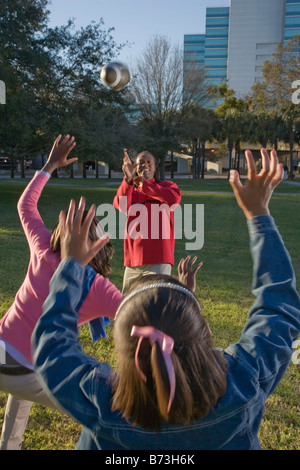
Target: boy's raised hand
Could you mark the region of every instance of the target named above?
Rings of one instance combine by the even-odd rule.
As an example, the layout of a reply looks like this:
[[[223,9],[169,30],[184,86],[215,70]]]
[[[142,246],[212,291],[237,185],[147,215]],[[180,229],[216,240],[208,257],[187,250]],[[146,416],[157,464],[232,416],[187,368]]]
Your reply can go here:
[[[230,183],[235,195],[238,204],[242,209],[247,219],[250,219],[259,215],[269,215],[269,202],[274,189],[283,179],[283,168],[282,164],[279,164],[277,155],[275,150],[272,150],[269,158],[267,151],[264,149],[261,150],[262,162],[262,167],[261,172],[257,173],[255,161],[251,152],[247,150],[245,154],[248,166],[248,178],[243,186],[241,182],[237,170],[231,170],[230,175]]]
[[[125,179],[129,185],[132,181],[135,174],[135,167],[131,161],[127,152],[128,151],[124,151],[124,156],[123,161],[122,170],[124,174]]]

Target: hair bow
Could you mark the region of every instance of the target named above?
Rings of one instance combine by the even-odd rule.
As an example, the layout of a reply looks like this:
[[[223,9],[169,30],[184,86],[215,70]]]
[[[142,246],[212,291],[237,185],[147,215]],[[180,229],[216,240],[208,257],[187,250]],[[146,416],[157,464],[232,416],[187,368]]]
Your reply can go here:
[[[175,387],[176,383],[175,372],[173,363],[171,355],[173,348],[175,340],[161,331],[151,326],[140,327],[138,326],[133,326],[131,332],[131,336],[139,337],[139,339],[135,354],[135,364],[138,372],[142,379],[146,382],[147,380],[146,376],[141,370],[138,363],[138,356],[141,343],[145,338],[149,339],[151,346],[156,342],[158,343],[161,349],[163,357],[166,367],[168,375],[170,386],[170,393],[167,411],[169,413],[175,394]]]

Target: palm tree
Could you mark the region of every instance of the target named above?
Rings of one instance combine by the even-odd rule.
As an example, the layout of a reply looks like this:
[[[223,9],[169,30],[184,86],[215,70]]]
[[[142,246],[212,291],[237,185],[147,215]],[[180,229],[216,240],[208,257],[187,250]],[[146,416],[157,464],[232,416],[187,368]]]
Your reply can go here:
[[[220,98],[224,100],[222,105],[221,105],[216,108],[216,112],[219,122],[219,127],[218,140],[221,141],[227,140],[228,151],[229,155],[229,173],[232,167],[232,156],[233,148],[235,148],[238,156],[240,152],[240,141],[242,140],[244,133],[243,125],[245,117],[245,109],[246,109],[244,100],[236,98],[234,90],[230,89],[225,83],[216,88],[212,88],[211,92]],[[239,166],[239,157],[237,163]]]

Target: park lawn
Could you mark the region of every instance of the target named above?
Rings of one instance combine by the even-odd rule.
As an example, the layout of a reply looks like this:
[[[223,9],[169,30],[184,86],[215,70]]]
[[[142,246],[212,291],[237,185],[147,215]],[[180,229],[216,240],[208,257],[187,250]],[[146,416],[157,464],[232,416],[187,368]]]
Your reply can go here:
[[[252,267],[246,223],[243,214],[237,206],[228,182],[224,180],[204,180],[197,182],[190,180],[176,180],[183,192],[182,204],[192,204],[194,216],[196,204],[204,204],[204,246],[198,251],[186,252],[186,239],[177,239],[175,256],[177,264],[181,257],[189,254],[197,256],[199,261],[203,261],[203,266],[198,274],[198,282],[196,294],[201,304],[203,313],[210,325],[216,346],[223,348],[238,339],[247,317],[247,313],[253,301],[251,291]],[[29,257],[29,251],[17,214],[16,205],[27,181],[0,182],[0,253],[1,257],[0,274],[0,318],[4,315],[13,300],[16,291],[22,282],[26,273]],[[267,450],[295,450],[300,448],[299,421],[299,390],[300,380],[299,365],[291,364],[283,380],[275,392],[268,400],[260,433],[261,447]],[[51,180],[45,188],[40,200],[39,209],[44,221],[50,229],[55,225],[60,210],[68,208],[68,201],[73,197],[77,202],[82,194],[87,198],[87,206],[93,204],[112,203],[119,181],[91,180]],[[24,437],[23,449],[34,450],[62,450],[74,449],[82,428],[71,419],[61,413],[34,405]],[[300,193],[299,188],[283,183],[276,191],[271,202],[271,210],[292,258],[297,278],[300,279],[300,255],[299,244],[300,224],[299,211]],[[88,328],[85,324],[80,330],[80,341],[84,350],[98,359],[114,365],[113,344],[111,337],[112,326],[108,328],[109,337],[92,345]],[[115,248],[111,281],[121,288],[123,272],[123,240],[112,240]],[[0,392],[0,429],[3,420],[6,398],[5,394]],[[176,275],[175,267],[172,273]]]

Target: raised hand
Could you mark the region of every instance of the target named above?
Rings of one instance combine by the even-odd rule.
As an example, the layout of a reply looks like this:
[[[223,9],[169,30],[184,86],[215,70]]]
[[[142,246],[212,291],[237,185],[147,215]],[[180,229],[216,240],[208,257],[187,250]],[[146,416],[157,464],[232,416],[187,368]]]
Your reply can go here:
[[[54,170],[60,167],[64,167],[69,165],[73,163],[78,160],[76,157],[68,159],[67,157],[76,144],[74,137],[70,137],[70,135],[66,135],[60,143],[60,141],[62,136],[60,134],[56,139],[49,154],[48,158],[43,170],[51,174]]]
[[[231,170],[230,175],[230,183],[235,195],[238,204],[242,209],[247,219],[250,219],[259,215],[269,215],[269,202],[274,189],[283,179],[283,168],[282,164],[279,164],[277,155],[275,150],[272,150],[269,158],[267,151],[264,149],[261,150],[262,162],[262,168],[259,174],[257,173],[255,161],[251,152],[246,150],[245,154],[248,166],[248,179],[243,186],[241,182],[237,170]]]
[[[82,221],[83,215],[85,208],[85,198],[81,197],[77,210],[75,214],[76,205],[75,201],[71,199],[67,216],[62,210],[59,217],[60,231],[61,259],[67,258],[68,257],[75,258],[83,265],[88,264],[94,257],[109,241],[109,237],[105,235],[94,242],[91,241],[89,237],[89,230],[95,214],[96,206],[92,205],[87,214],[83,222]]]
[[[135,167],[131,161],[128,155],[127,151],[124,151],[123,165],[122,168],[123,174],[124,172],[125,180],[128,182],[126,183],[131,183],[135,175],[136,169],[135,171]]]
[[[197,259],[196,255],[191,261],[191,257],[190,255],[185,258],[186,259],[182,258],[180,261],[178,265],[178,278],[181,283],[185,285],[193,292],[195,292],[196,286],[196,275],[203,263],[202,262],[198,263],[193,269],[194,262],[195,263]]]
[[[133,179],[133,184],[138,187],[142,187],[144,179],[146,179],[142,176],[135,176]]]

